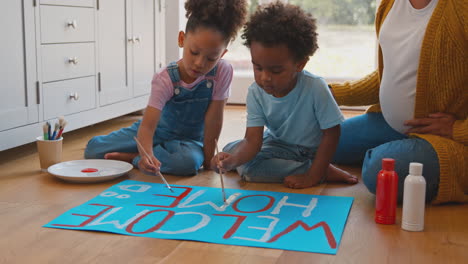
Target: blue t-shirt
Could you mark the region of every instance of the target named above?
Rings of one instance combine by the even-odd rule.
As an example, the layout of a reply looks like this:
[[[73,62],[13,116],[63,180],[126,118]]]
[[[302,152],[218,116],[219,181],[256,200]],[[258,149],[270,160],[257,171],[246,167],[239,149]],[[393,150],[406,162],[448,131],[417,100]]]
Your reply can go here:
[[[342,123],[344,118],[327,85],[323,78],[314,75],[304,70],[298,74],[297,82],[294,88],[285,97],[277,98],[267,93],[254,82],[249,88],[247,98],[247,127],[267,127],[266,134],[272,136],[275,140],[279,140],[286,143],[299,145],[307,147],[318,148],[323,134],[321,130],[330,128]]]

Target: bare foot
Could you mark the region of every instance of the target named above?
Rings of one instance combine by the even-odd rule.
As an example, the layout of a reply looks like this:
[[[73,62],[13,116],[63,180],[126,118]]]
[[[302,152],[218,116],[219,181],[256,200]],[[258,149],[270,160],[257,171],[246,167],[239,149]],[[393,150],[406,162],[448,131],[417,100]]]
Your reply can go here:
[[[130,163],[131,163],[134,158],[138,155],[138,153],[134,153],[116,152],[112,152],[104,155],[104,157],[105,159],[116,160],[124,161]]]
[[[327,177],[325,181],[330,182],[343,182],[349,184],[355,184],[358,182],[358,178],[355,176],[330,164],[328,168]]]

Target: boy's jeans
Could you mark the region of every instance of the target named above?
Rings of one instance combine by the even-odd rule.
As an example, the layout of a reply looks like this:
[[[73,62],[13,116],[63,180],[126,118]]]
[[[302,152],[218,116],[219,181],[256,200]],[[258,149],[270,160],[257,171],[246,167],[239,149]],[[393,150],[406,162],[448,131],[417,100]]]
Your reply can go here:
[[[316,150],[302,146],[289,144],[275,140],[274,141],[270,135],[263,138],[263,144],[259,153],[250,161],[236,168],[241,177],[246,181],[253,182],[267,182],[282,183],[285,177],[294,174],[301,174],[307,172],[312,163]],[[239,144],[240,140],[238,140],[227,144],[222,151],[229,153],[233,153],[235,147]]]

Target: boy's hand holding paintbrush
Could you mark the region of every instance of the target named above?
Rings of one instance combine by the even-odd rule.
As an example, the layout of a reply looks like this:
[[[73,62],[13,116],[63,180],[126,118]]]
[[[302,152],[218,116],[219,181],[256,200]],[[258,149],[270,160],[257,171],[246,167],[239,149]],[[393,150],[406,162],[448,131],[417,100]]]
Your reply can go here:
[[[226,197],[224,183],[223,174],[224,172],[222,168],[221,167],[220,156],[222,156],[218,149],[218,143],[216,139],[215,142],[215,154],[216,154],[211,161],[212,164],[212,166],[214,161],[216,164],[217,165],[212,168],[215,169],[219,173],[220,177],[221,184],[222,190],[222,194],[224,203],[226,203]],[[216,161],[215,159],[216,157]]]
[[[224,173],[231,170],[235,169],[237,166],[237,162],[233,159],[236,158],[232,155],[228,153],[224,152],[219,152],[212,158],[211,163],[211,168],[217,172],[220,172]]]

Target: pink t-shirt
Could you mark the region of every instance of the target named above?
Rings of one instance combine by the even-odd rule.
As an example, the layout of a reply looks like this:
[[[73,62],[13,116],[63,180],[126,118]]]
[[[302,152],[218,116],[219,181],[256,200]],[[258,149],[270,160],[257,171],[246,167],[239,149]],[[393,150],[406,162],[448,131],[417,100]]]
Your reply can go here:
[[[149,99],[148,106],[156,108],[162,111],[166,103],[171,99],[174,94],[173,84],[166,67],[153,76],[151,94]],[[230,96],[230,91],[233,74],[233,68],[228,62],[220,59],[214,80],[212,100],[224,100]],[[180,85],[185,88],[190,90],[203,80],[207,78],[205,76],[201,76],[193,82],[189,84],[186,83],[181,80]]]

